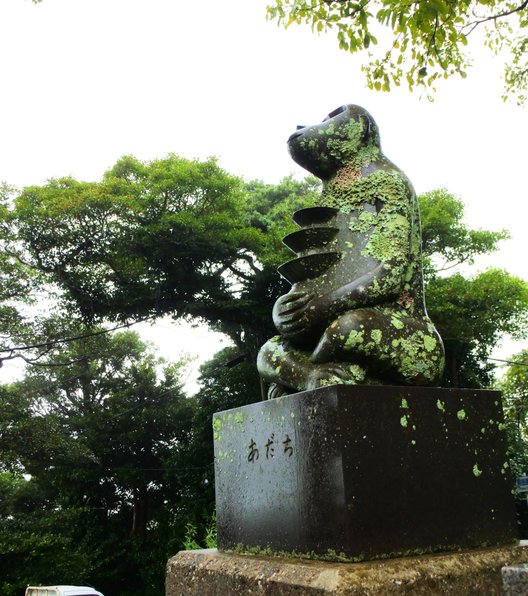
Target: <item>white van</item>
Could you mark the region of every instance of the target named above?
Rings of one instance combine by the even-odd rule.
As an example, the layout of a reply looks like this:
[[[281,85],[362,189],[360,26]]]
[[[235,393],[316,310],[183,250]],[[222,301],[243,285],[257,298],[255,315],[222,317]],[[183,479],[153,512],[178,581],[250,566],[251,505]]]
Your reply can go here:
[[[103,596],[102,593],[90,587],[62,585],[58,585],[56,586],[32,587],[31,586],[26,588],[25,596]]]

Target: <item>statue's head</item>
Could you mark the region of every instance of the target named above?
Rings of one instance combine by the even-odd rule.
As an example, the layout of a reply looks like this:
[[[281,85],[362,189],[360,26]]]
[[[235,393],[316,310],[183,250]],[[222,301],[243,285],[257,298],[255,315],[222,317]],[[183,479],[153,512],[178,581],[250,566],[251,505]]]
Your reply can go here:
[[[308,126],[298,126],[297,131],[288,138],[288,149],[294,161],[316,176],[324,180],[331,178],[341,167],[361,160],[361,155],[367,149],[379,152],[380,145],[378,128],[372,116],[360,106],[349,104],[340,107],[328,114],[321,123]]]

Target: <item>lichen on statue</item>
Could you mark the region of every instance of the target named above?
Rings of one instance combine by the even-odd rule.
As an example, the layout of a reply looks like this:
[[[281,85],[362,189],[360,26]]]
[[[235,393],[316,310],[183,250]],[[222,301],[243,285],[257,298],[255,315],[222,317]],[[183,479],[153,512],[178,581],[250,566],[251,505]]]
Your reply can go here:
[[[349,384],[383,384],[432,385],[440,378],[444,364],[443,343],[427,314],[424,301],[419,212],[415,193],[406,175],[384,156],[381,150],[377,125],[367,111],[356,105],[345,105],[331,113],[319,124],[301,127],[288,140],[289,153],[296,162],[323,181],[323,189],[318,206],[297,211],[293,216],[300,229],[284,238],[284,242],[298,256],[279,267],[279,271],[292,285],[291,290],[277,300],[273,309],[273,319],[279,335],[271,339],[261,349],[258,359],[259,372],[269,388],[269,397],[336,383]]]

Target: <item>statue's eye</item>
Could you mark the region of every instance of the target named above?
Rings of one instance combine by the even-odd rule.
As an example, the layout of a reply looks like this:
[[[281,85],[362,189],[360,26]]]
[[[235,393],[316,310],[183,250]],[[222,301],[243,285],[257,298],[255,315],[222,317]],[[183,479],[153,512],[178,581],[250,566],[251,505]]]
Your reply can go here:
[[[323,121],[323,122],[334,117],[343,112],[347,110],[347,106],[345,105],[343,105],[328,114],[328,115]]]

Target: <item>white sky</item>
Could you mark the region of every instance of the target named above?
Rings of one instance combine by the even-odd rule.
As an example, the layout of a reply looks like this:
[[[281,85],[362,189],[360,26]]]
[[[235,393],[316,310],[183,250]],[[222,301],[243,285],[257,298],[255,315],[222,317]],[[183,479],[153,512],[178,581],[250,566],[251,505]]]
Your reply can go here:
[[[321,120],[325,114],[343,103],[357,103],[370,110],[379,125],[385,154],[408,174],[418,193],[444,186],[465,200],[469,225],[491,229],[509,229],[514,239],[505,243],[501,252],[479,263],[479,267],[500,266],[528,280],[526,225],[528,111],[501,101],[501,64],[476,48],[476,64],[465,81],[454,80],[441,84],[434,103],[402,89],[388,94],[367,91],[360,68],[361,60],[338,50],[334,35],[316,36],[307,28],[294,26],[286,31],[265,20],[266,0],[202,0],[193,3],[180,0],[46,0],[38,6],[27,0],[0,0],[0,80],[3,88],[0,99],[0,180],[19,186],[43,183],[47,178],[68,175],[84,180],[96,180],[125,153],[147,161],[174,152],[188,158],[217,155],[224,169],[245,178],[276,182],[288,173],[304,174],[287,155],[285,141],[297,124],[308,124]],[[167,320],[143,332],[160,346],[160,353],[174,360],[183,349],[207,360],[219,347],[218,340],[203,329],[177,328]],[[508,342],[495,355],[501,359],[528,346],[526,341],[515,344]]]

